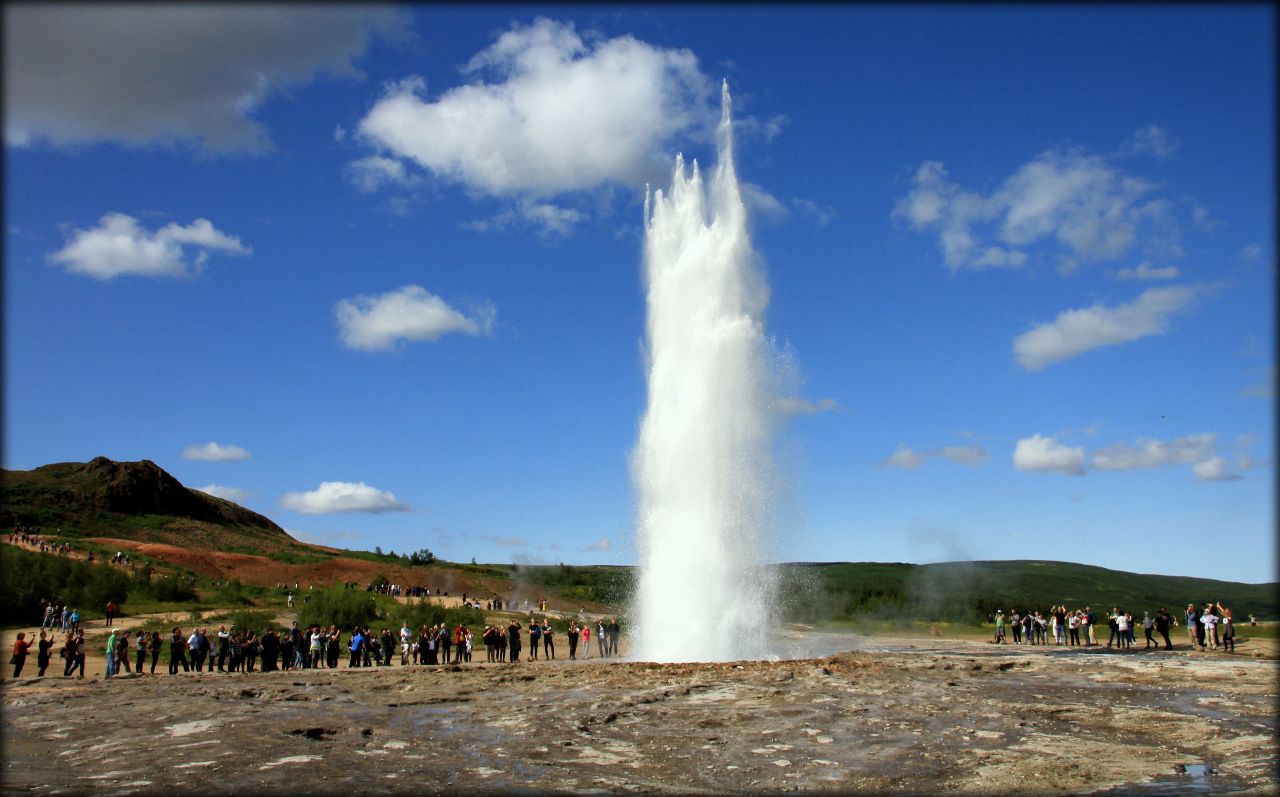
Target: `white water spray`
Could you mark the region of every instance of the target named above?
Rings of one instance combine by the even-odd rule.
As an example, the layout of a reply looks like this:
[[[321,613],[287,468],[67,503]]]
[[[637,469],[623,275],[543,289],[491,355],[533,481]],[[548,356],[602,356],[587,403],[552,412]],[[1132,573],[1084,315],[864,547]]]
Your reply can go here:
[[[764,530],[773,476],[768,350],[763,321],[769,291],[750,245],[745,209],[733,165],[731,107],[727,83],[722,90],[722,117],[718,131],[718,164],[705,188],[696,161],[688,178],[682,155],[677,158],[669,197],[658,191],[646,199],[645,270],[648,294],[648,405],[631,462],[639,493],[638,542],[641,564],[637,595],[632,609],[634,658],[653,661],[720,661],[766,657],[772,625],[773,580],[764,562]]]

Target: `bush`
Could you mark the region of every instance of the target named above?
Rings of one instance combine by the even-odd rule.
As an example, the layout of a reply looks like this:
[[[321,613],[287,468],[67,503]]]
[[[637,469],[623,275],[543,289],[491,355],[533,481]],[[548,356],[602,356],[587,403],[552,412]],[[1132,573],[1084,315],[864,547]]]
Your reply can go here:
[[[40,599],[62,599],[70,606],[81,610],[82,617],[87,612],[99,613],[110,600],[122,607],[128,599],[133,582],[125,571],[108,565],[90,565],[82,561],[53,555],[36,553],[9,546],[0,549],[0,579],[5,585],[6,600],[0,603],[0,624],[7,626],[39,623]]]
[[[381,610],[375,594],[364,590],[355,590],[338,587],[331,587],[312,592],[310,602],[304,602],[298,614],[299,625],[303,627],[315,624],[325,626],[336,625],[345,632],[356,625],[373,625],[386,618],[386,612]]]

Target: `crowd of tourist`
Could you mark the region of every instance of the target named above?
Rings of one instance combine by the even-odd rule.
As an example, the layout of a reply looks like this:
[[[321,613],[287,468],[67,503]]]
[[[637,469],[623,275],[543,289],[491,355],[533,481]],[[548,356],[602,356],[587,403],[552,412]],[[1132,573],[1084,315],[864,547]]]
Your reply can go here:
[[[1054,605],[1045,612],[1012,610],[1007,617],[1001,609],[994,616],[995,634],[993,642],[1001,645],[1010,641],[1016,645],[1048,645],[1052,633],[1052,644],[1058,646],[1100,646],[1099,614],[1090,606],[1072,610],[1063,605]],[[1173,649],[1170,632],[1179,625],[1178,619],[1163,606],[1153,615],[1146,610],[1138,620],[1132,612],[1113,607],[1105,616],[1108,630],[1107,648],[1128,651],[1136,647],[1136,631],[1140,626],[1144,633],[1144,650],[1159,650],[1161,639],[1165,650]],[[1201,605],[1189,604],[1183,615],[1191,644],[1200,650],[1210,649],[1234,652],[1234,622],[1231,609],[1218,602],[1206,602]],[[1256,617],[1249,615],[1250,624],[1256,624]]]
[[[188,635],[175,626],[167,639],[158,631],[132,633],[128,628],[113,628],[105,644],[106,679],[128,672],[154,675],[164,648],[169,648],[168,671],[171,676],[181,672],[268,672],[280,670],[338,668],[345,653],[348,668],[390,666],[398,654],[401,665],[434,665],[471,663],[475,641],[471,629],[461,624],[451,629],[442,624],[412,630],[406,621],[396,635],[386,628],[376,633],[371,627],[354,627],[345,637],[337,626],[300,628],[295,620],[288,630],[264,629],[260,635],[251,630],[222,626],[215,633],[200,627]],[[590,638],[595,635],[599,657],[617,657],[620,629],[617,618],[600,619],[593,632],[590,623],[570,621],[566,635],[569,659],[590,658]],[[489,662],[519,662],[526,626],[513,619],[508,625],[486,625],[480,637]],[[42,627],[34,644],[18,632],[13,653],[14,678],[19,678],[32,645],[36,647],[38,677],[45,676],[56,641],[56,631]],[[64,641],[60,649],[64,677],[84,677],[86,646],[83,628],[66,626]],[[527,626],[530,662],[538,659],[540,647],[543,659],[556,659],[554,627],[546,616],[539,621],[531,616]]]

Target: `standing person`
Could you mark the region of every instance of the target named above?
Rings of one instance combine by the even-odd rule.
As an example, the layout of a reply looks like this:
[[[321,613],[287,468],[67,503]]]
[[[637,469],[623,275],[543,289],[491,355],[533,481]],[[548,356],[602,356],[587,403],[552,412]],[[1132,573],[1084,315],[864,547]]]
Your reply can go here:
[[[1184,615],[1188,635],[1190,643],[1193,649],[1198,646],[1199,642],[1198,633],[1198,613],[1196,612],[1194,604],[1189,603],[1186,608]]]
[[[38,677],[43,677],[51,659],[51,651],[54,641],[53,631],[51,630],[48,635],[42,630],[37,645],[38,650],[37,655]]]
[[[1085,617],[1087,621],[1087,644],[1091,646],[1097,644],[1095,628],[1097,623],[1096,614],[1090,606],[1085,606]]]
[[[1022,645],[1022,618],[1018,611],[1015,609],[1011,611],[1009,619],[1010,627],[1012,634],[1012,641],[1014,645]]]
[[[541,635],[541,626],[532,617],[529,626],[529,632],[530,648],[529,661],[535,661],[538,657],[538,645]]]
[[[349,668],[356,668],[361,666],[364,643],[364,639],[359,626],[355,626],[352,635],[349,646],[350,654]]]
[[[579,632],[577,628],[576,623],[571,621],[568,627],[567,634],[569,652],[570,660],[575,660],[579,637]]]
[[[230,634],[225,626],[220,626],[217,636],[218,641],[217,658],[217,670],[220,672],[225,672],[225,666],[230,650]]]
[[[106,658],[105,665],[104,679],[108,680],[116,674],[116,664],[117,660],[116,655],[117,629],[112,628],[106,643],[105,658]]]
[[[24,666],[31,644],[25,637],[25,632],[18,632],[13,647],[13,654],[10,663],[14,666],[13,678],[18,679]]]
[[[340,650],[340,633],[337,625],[331,625],[328,636],[327,651],[327,664],[330,669],[335,669],[339,666]]]
[[[1216,627],[1219,619],[1213,611],[1211,604],[1207,604],[1201,617],[1201,621],[1204,627],[1204,637],[1210,648],[1215,650],[1218,648]]]
[[[207,640],[206,639],[199,628],[194,628],[192,633],[186,640],[188,650],[190,655],[191,665],[196,673],[202,673],[206,656],[205,644]]]
[[[109,600],[105,607],[106,622],[105,622],[104,626],[109,627],[117,612],[117,607],[114,601]]]
[[[1154,640],[1153,635],[1155,620],[1151,617],[1149,613],[1144,611],[1144,616],[1142,622],[1145,638],[1145,650],[1154,647],[1158,649],[1159,645]]]
[[[620,626],[616,616],[610,618],[609,624],[607,628],[608,636],[608,647],[611,656],[617,656],[620,636]]]
[[[145,660],[148,634],[140,630],[135,641],[136,667],[137,674],[143,674],[143,669]]]
[[[1131,615],[1126,612],[1120,612],[1116,617],[1116,624],[1119,637],[1116,647],[1127,650],[1131,649],[1131,627],[1132,619]]]
[[[581,639],[583,647],[584,659],[589,659],[591,630],[589,622],[584,622],[581,629]]]
[[[1078,610],[1069,614],[1067,619],[1069,643],[1072,646],[1080,646],[1080,641],[1079,627],[1080,625],[1080,613]]]
[[[541,632],[544,645],[544,659],[555,659],[555,653],[553,637],[554,634],[553,627],[548,618],[544,617]]]
[[[122,670],[131,673],[129,658],[129,637],[130,633],[128,629],[124,629],[116,643],[117,673]]]
[[[1059,605],[1053,610],[1055,625],[1054,631],[1056,644],[1064,646],[1067,642],[1067,619],[1068,611],[1065,605]]]
[[[179,665],[181,665],[183,672],[189,672],[190,667],[186,654],[187,641],[183,636],[179,628],[174,627],[170,640],[170,656],[169,671],[172,676],[177,674]]]
[[[1171,625],[1174,624],[1174,619],[1163,606],[1158,609],[1155,619],[1155,629],[1164,639],[1166,651],[1172,649],[1169,633]]]
[[[507,629],[507,637],[509,648],[509,656],[512,663],[518,662],[521,648],[521,634],[522,630],[518,622],[513,619]]]
[[[150,635],[147,645],[150,656],[150,674],[154,675],[154,672],[160,656],[163,641],[159,631],[153,631]]]
[[[995,632],[993,642],[999,644],[1003,644],[1005,636],[1005,617],[1002,610],[997,610],[994,620],[995,624]]]
[[[605,645],[606,641],[605,621],[603,618],[598,622],[597,631],[597,642],[599,654],[601,658],[605,657],[606,653]]]
[[[1230,610],[1224,610],[1220,622],[1222,629],[1221,639],[1224,652],[1234,653],[1234,624]]]
[[[1114,607],[1108,616],[1109,626],[1109,639],[1106,647],[1111,648],[1114,644],[1119,647],[1120,640],[1119,625],[1118,621],[1120,614],[1118,607]]]
[[[65,639],[61,654],[65,662],[64,667],[64,677],[69,677],[75,666],[77,647],[75,636],[69,633]]]
[[[401,646],[401,666],[407,665],[412,641],[412,632],[406,619],[403,623],[399,633]]]

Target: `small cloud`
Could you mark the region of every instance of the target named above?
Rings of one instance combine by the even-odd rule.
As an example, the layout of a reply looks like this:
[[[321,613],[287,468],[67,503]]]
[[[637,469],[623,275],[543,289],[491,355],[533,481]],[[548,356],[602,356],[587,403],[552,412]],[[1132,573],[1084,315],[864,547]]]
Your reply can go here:
[[[1136,131],[1131,138],[1130,145],[1131,151],[1138,154],[1147,154],[1160,158],[1166,157],[1177,151],[1181,143],[1164,128],[1151,124]]]
[[[1175,313],[1186,310],[1205,289],[1194,286],[1149,288],[1133,302],[1112,307],[1101,305],[1064,311],[1054,321],[1040,324],[1014,340],[1013,348],[1017,361],[1028,370],[1040,370],[1051,364],[1076,357],[1098,348],[1116,345],[1167,332],[1169,318]]]
[[[1216,444],[1216,434],[1206,433],[1177,438],[1166,442],[1158,439],[1140,438],[1133,444],[1118,444],[1094,452],[1091,458],[1091,467],[1101,470],[1132,470],[1201,462],[1214,455]]]
[[[1272,365],[1269,369],[1256,369],[1252,372],[1256,374],[1261,371],[1261,380],[1242,389],[1238,395],[1247,398],[1257,398],[1267,400],[1274,400],[1276,396],[1276,366]]]
[[[790,201],[791,208],[799,215],[814,218],[820,226],[825,226],[839,214],[835,209],[828,206],[822,206],[808,199],[793,197]]]
[[[761,186],[747,182],[741,182],[740,188],[744,204],[758,216],[771,219],[781,219],[788,216],[789,212],[786,206],[774,196]]]
[[[603,537],[585,547],[587,551],[596,552],[607,552],[611,550],[612,546],[611,540],[607,537]]]
[[[1262,247],[1258,244],[1251,244],[1242,248],[1240,252],[1240,257],[1247,261],[1256,261],[1262,255]]]
[[[1206,481],[1234,481],[1243,478],[1238,474],[1231,472],[1228,464],[1223,458],[1215,457],[1194,464],[1192,470],[1197,480]]]
[[[492,543],[497,547],[502,548],[514,548],[527,547],[530,541],[523,537],[501,536],[490,538]]]
[[[252,250],[241,243],[240,239],[219,231],[206,219],[198,219],[186,226],[170,223],[154,233],[143,229],[135,218],[122,213],[109,213],[102,216],[97,227],[77,230],[62,249],[47,256],[50,262],[64,267],[69,271],[105,281],[127,274],[151,277],[183,277],[198,273],[207,260],[210,251],[241,255],[250,254]],[[194,261],[190,261],[185,246],[196,250]]]
[[[245,490],[239,488],[219,485],[215,484],[211,484],[200,487],[195,487],[194,489],[212,496],[237,503],[242,504],[251,497],[251,493]]]
[[[990,460],[990,453],[975,444],[965,446],[949,446],[934,450],[917,452],[903,445],[891,456],[880,463],[880,467],[887,467],[912,470],[922,466],[928,459],[939,458],[967,466],[978,466]]]
[[[1013,464],[1019,471],[1059,472],[1071,475],[1081,475],[1085,473],[1083,447],[1070,447],[1060,443],[1052,438],[1036,434],[1031,437],[1021,439],[1017,442],[1013,456]]]
[[[364,513],[377,513],[397,511],[409,511],[409,507],[397,501],[391,492],[383,491],[362,483],[336,482],[323,482],[314,491],[287,493],[280,501],[282,507],[305,514]]]
[[[182,454],[183,459],[192,460],[222,462],[241,461],[249,459],[252,454],[243,448],[233,445],[224,446],[212,441],[205,444],[188,446],[183,449]]]
[[[405,187],[417,184],[420,179],[406,171],[403,161],[376,155],[372,155],[348,163],[344,170],[347,177],[359,192],[368,194],[373,193],[387,186]]]
[[[1120,269],[1114,272],[1114,278],[1121,281],[1148,281],[1177,279],[1181,274],[1180,268],[1174,266],[1155,268],[1151,267],[1149,263],[1143,262],[1136,267]]]
[[[833,412],[841,409],[838,401],[833,398],[823,398],[816,401],[812,401],[797,397],[780,397],[774,403],[774,410],[784,415],[810,415],[827,412]]]
[[[348,348],[367,351],[391,349],[397,340],[421,340],[434,341],[446,334],[456,332],[473,335],[489,334],[497,312],[490,303],[480,304],[469,316],[451,307],[441,299],[417,285],[408,285],[396,290],[376,296],[362,295],[338,302],[335,309],[342,340]]]
[[[333,140],[338,143],[345,141],[347,137],[347,132],[342,125],[336,125],[333,135]]]

